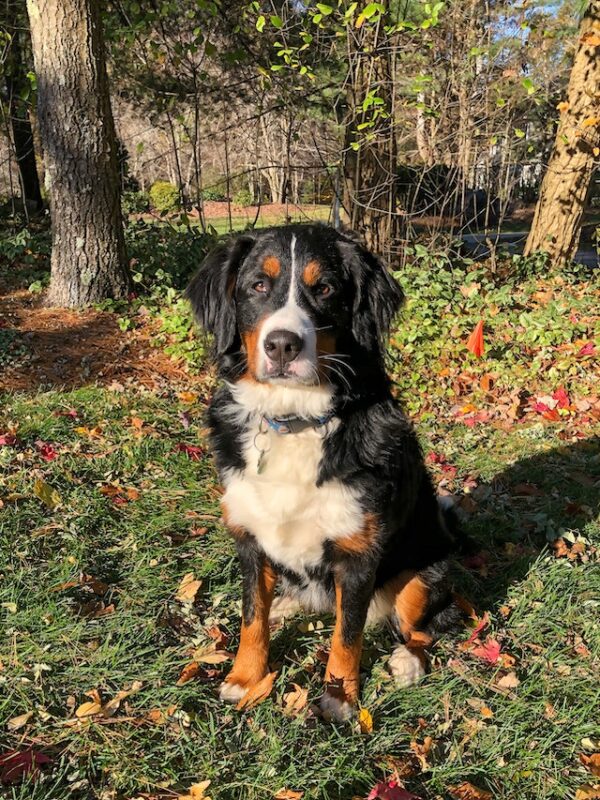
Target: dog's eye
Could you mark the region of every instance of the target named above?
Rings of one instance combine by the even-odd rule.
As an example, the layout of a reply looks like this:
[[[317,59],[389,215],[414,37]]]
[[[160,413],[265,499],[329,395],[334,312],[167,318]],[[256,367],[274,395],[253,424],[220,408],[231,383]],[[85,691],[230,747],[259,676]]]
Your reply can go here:
[[[267,293],[269,288],[266,282],[264,281],[259,281],[255,283],[254,283],[252,287],[256,292],[261,293]]]
[[[332,287],[327,284],[323,283],[318,283],[315,287],[314,291],[318,296],[323,297],[329,296],[333,291]]]

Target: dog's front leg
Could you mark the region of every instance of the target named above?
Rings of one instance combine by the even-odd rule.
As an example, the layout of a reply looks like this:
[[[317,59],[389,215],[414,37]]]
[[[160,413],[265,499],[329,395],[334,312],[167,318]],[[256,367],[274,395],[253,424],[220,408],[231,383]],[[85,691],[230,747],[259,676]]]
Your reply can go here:
[[[337,564],[334,572],[336,601],[336,620],[330,653],[325,673],[326,690],[321,699],[321,707],[325,717],[340,721],[351,718],[358,700],[363,632],[374,583],[374,574],[370,568],[362,564],[360,569],[344,561]]]
[[[237,702],[245,693],[262,679],[268,671],[269,635],[269,614],[277,578],[265,555],[251,536],[244,536],[237,539],[237,548],[241,567],[243,584],[242,621],[240,643],[232,669],[220,688],[220,699],[229,702]]]

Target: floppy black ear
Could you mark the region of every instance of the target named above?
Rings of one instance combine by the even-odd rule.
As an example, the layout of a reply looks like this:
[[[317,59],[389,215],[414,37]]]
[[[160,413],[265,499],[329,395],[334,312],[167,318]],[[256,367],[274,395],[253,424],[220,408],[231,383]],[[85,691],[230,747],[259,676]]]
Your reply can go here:
[[[185,296],[190,302],[197,320],[206,331],[214,335],[216,355],[223,356],[233,344],[236,337],[236,322],[234,296],[237,273],[243,261],[256,241],[249,235],[240,235],[219,244],[209,253],[185,291]]]
[[[339,242],[339,247],[345,264],[349,270],[355,286],[355,293],[353,309],[352,332],[359,344],[370,350],[379,349],[389,332],[390,326],[404,299],[404,294],[399,284],[390,274],[382,262],[361,244],[350,240]]]

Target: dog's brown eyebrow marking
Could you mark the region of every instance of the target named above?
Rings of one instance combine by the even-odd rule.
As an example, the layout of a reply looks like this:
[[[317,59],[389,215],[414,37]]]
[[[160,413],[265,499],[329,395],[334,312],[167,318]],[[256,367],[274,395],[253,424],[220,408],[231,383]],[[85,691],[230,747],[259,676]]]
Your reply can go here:
[[[303,272],[303,281],[309,286],[315,286],[321,277],[321,266],[316,260],[312,260],[305,265]]]
[[[280,260],[276,257],[271,255],[266,257],[263,262],[262,267],[265,274],[271,278],[276,278],[280,274],[281,268]]]

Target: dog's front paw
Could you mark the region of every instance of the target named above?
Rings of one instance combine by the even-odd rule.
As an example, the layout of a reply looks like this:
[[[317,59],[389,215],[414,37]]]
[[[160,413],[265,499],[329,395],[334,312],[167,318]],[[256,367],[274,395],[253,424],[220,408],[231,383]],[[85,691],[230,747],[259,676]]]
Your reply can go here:
[[[219,686],[219,697],[222,702],[236,704],[244,697],[248,690],[248,687],[231,681],[232,682],[226,680]]]
[[[424,656],[411,650],[404,645],[398,645],[391,654],[388,664],[389,669],[395,680],[397,686],[403,688],[410,686],[418,682],[426,673],[426,664]]]
[[[328,721],[343,722],[352,718],[356,712],[357,706],[356,701],[348,697],[339,689],[328,688],[326,689],[319,702],[321,712],[324,719]]]

